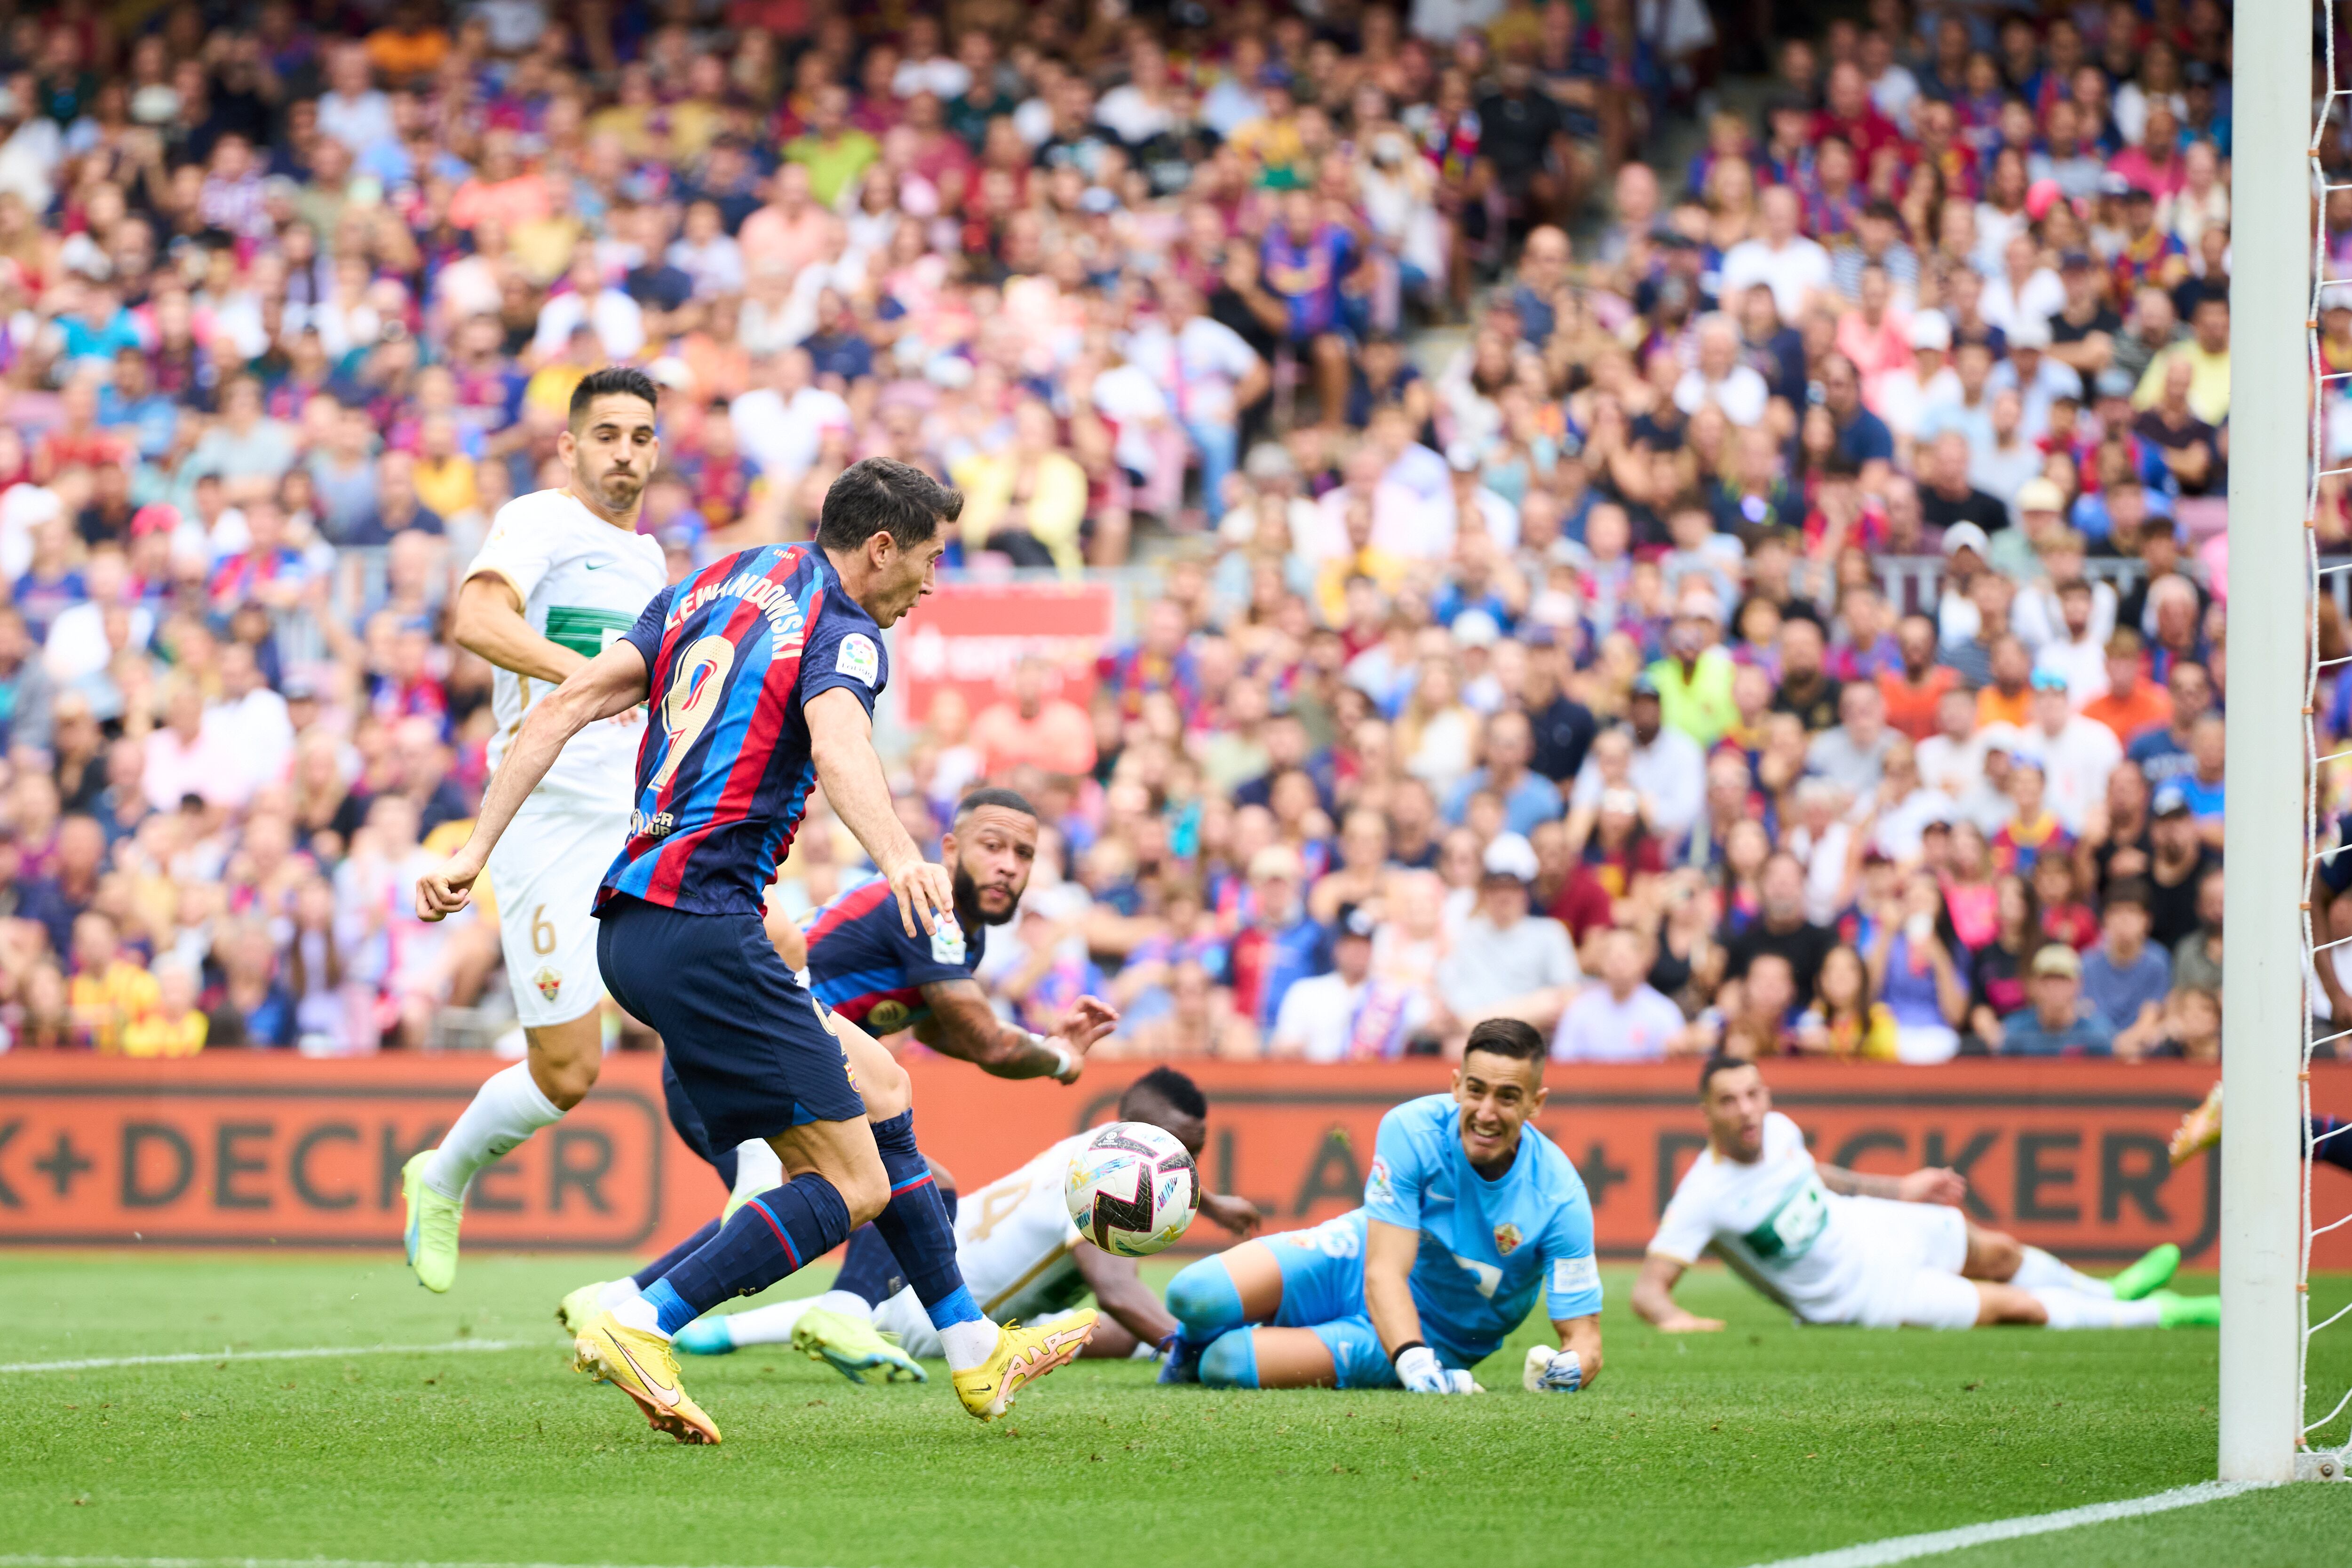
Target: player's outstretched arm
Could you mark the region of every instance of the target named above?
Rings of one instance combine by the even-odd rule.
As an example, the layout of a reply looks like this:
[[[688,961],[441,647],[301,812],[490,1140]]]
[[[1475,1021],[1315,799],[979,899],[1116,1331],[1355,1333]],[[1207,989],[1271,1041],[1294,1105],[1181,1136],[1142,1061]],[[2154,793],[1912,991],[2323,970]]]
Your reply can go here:
[[[1072,1260],[1103,1311],[1133,1340],[1120,1348],[1121,1339],[1098,1327],[1087,1351],[1103,1355],[1131,1354],[1135,1344],[1157,1345],[1177,1331],[1180,1326],[1160,1300],[1141,1279],[1137,1260],[1114,1256],[1082,1239],[1072,1248]]]
[[[861,701],[845,688],[836,687],[822,692],[803,707],[816,773],[836,815],[846,824],[891,887],[908,935],[936,933],[939,921],[952,910],[952,883],[945,867],[922,861],[920,852],[898,818],[881,763],[873,746],[870,718]]]
[[[1367,1311],[1404,1388],[1412,1393],[1465,1394],[1480,1391],[1467,1372],[1443,1367],[1423,1339],[1419,1314],[1411,1291],[1410,1274],[1419,1254],[1419,1231],[1368,1217],[1364,1268],[1364,1291]]]
[[[551,640],[533,628],[524,616],[522,601],[512,583],[497,574],[482,570],[467,579],[458,591],[451,623],[452,640],[496,667],[552,684],[561,684],[591,661],[585,655]]]
[[[1052,1078],[1066,1084],[1076,1081],[1082,1070],[1086,1052],[1118,1024],[1118,1014],[1091,995],[1077,999],[1060,1035],[1045,1037],[1007,1025],[997,1019],[980,984],[972,979],[927,982],[920,989],[932,1015],[916,1028],[919,1039],[940,1052],[974,1064],[992,1075],[1008,1079]]]
[[[633,643],[615,641],[530,710],[488,787],[467,841],[441,866],[417,880],[415,908],[420,920],[436,921],[466,907],[492,848],[523,802],[542,779],[570,738],[592,722],[625,711],[647,699],[650,680],[644,658]]]
[[[1255,1235],[1265,1223],[1265,1215],[1255,1204],[1239,1196],[1203,1192],[1201,1202],[1201,1212],[1222,1227],[1237,1236],[1244,1237]]]
[[[1672,1292],[1687,1266],[1680,1259],[1655,1251],[1647,1254],[1631,1295],[1631,1303],[1637,1315],[1664,1332],[1721,1331],[1726,1326],[1723,1321],[1696,1317],[1675,1302]]]
[[[1815,1167],[1824,1187],[1834,1193],[1907,1202],[1949,1205],[1958,1205],[1967,1194],[1966,1179],[1948,1168],[1932,1167],[1919,1169],[1899,1177],[1862,1173],[1821,1163]]]

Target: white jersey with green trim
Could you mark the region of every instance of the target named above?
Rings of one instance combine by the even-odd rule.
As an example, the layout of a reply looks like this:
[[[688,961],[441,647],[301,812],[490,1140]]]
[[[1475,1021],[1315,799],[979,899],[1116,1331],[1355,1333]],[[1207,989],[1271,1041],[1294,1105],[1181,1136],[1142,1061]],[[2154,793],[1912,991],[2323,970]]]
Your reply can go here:
[[[1032,1322],[1043,1315],[1077,1305],[1089,1292],[1071,1254],[1082,1238],[1067,1212],[1063,1191],[1070,1160],[1090,1134],[1082,1132],[1055,1143],[1019,1168],[978,1189],[959,1194],[955,1225],[958,1264],[974,1300],[992,1320]]]
[[[1825,1189],[1798,1126],[1776,1110],[1767,1115],[1761,1155],[1750,1164],[1724,1159],[1711,1148],[1701,1152],[1676,1188],[1647,1250],[1692,1265],[1709,1248],[1764,1293],[1810,1321],[1849,1321],[1871,1281],[1873,1238],[1868,1204]]]
[[[499,509],[488,538],[466,574],[500,576],[515,589],[532,630],[592,658],[628,629],[667,579],[664,553],[656,540],[606,523],[565,489],[551,489],[517,498]],[[645,722],[642,708],[590,725],[567,743],[534,795],[627,814],[634,804],[635,767]],[[495,671],[492,704],[499,729],[488,745],[488,761],[495,769],[531,707],[553,688],[542,679],[501,668]]]

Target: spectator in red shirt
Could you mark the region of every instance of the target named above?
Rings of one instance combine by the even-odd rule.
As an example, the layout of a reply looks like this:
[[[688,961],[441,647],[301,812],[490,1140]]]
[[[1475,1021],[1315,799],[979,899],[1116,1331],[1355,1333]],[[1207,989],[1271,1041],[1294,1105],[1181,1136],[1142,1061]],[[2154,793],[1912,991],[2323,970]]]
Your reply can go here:
[[[1922,613],[1905,616],[1895,631],[1902,668],[1882,670],[1876,679],[1885,700],[1888,726],[1916,742],[1924,741],[1937,732],[1937,710],[1943,696],[1960,683],[1957,670],[1937,662],[1939,651],[1935,621]]]

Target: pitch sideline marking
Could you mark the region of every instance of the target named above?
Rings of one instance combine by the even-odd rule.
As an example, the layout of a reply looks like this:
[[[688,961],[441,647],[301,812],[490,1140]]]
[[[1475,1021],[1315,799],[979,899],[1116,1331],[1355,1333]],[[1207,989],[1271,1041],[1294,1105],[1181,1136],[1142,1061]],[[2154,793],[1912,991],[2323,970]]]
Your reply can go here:
[[[281,1559],[237,1557],[167,1557],[0,1555],[0,1568],[645,1568],[646,1565],[382,1562],[321,1558]]]
[[[88,1370],[147,1365],[331,1358],[383,1354],[420,1354],[450,1352],[494,1352],[530,1348],[553,1348],[555,1341],[482,1341],[467,1339],[435,1344],[320,1347],[262,1351],[171,1353],[0,1364],[0,1374]],[[0,1564],[56,1561],[62,1563],[65,1560],[0,1557]],[[92,1563],[118,1561],[113,1559],[88,1559]],[[200,1561],[243,1562],[247,1560],[219,1559]],[[181,1561],[156,1558],[155,1563]],[[122,1559],[122,1563],[151,1561]]]
[[[2190,1508],[2266,1489],[2272,1482],[2206,1481],[2148,1495],[2042,1514],[1990,1521],[1938,1531],[1887,1539],[1775,1562],[1758,1568],[1877,1568],[1989,1543],[2058,1532],[2080,1527]]]

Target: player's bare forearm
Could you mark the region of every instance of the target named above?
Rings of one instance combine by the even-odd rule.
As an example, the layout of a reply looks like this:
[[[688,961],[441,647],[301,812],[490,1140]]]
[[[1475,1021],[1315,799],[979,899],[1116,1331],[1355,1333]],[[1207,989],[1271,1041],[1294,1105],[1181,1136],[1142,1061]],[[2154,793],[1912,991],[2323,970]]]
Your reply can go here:
[[[1410,1273],[1419,1253],[1419,1233],[1377,1220],[1368,1220],[1364,1270],[1365,1307],[1387,1352],[1393,1358],[1401,1347],[1423,1340],[1418,1313],[1410,1287]]]
[[[1646,1255],[1631,1295],[1631,1305],[1638,1316],[1664,1332],[1718,1331],[1725,1326],[1720,1321],[1699,1318],[1676,1304],[1672,1292],[1687,1266],[1680,1259],[1655,1252]]]
[[[1157,1344],[1177,1331],[1179,1324],[1155,1293],[1142,1282],[1136,1260],[1116,1257],[1082,1240],[1073,1248],[1072,1258],[1103,1312],[1126,1330],[1139,1343]]]
[[[435,921],[465,907],[493,847],[522,804],[545,775],[570,738],[593,721],[620,713],[646,700],[648,691],[647,668],[635,646],[625,641],[614,644],[531,709],[487,788],[467,841],[438,868],[419,879],[415,893],[419,918]]]
[[[916,1032],[924,1044],[944,1055],[971,1063],[992,1076],[1014,1079],[1056,1076],[1070,1065],[1066,1053],[1053,1048],[1043,1038],[998,1020],[976,980],[929,982],[921,989],[933,1016]]]
[[[555,642],[533,629],[522,613],[520,600],[513,584],[502,576],[482,572],[467,579],[460,587],[452,617],[451,637],[460,646],[498,668],[551,684],[560,684],[590,662],[586,656]]]
[[[1601,1338],[1599,1315],[1593,1314],[1568,1320],[1551,1320],[1562,1350],[1575,1352],[1580,1364],[1580,1389],[1589,1390],[1598,1378],[1602,1365]]]
[[[845,688],[833,688],[803,706],[811,735],[811,754],[816,773],[836,815],[850,829],[892,888],[908,934],[936,932],[939,920],[952,910],[952,886],[945,868],[928,864],[897,816],[882,763],[873,746],[870,718],[860,700]]]
[[[1966,1194],[1966,1180],[1946,1167],[1923,1168],[1899,1177],[1867,1174],[1823,1164],[1815,1167],[1824,1187],[1833,1193],[1897,1201],[1938,1204],[1958,1204]]]

